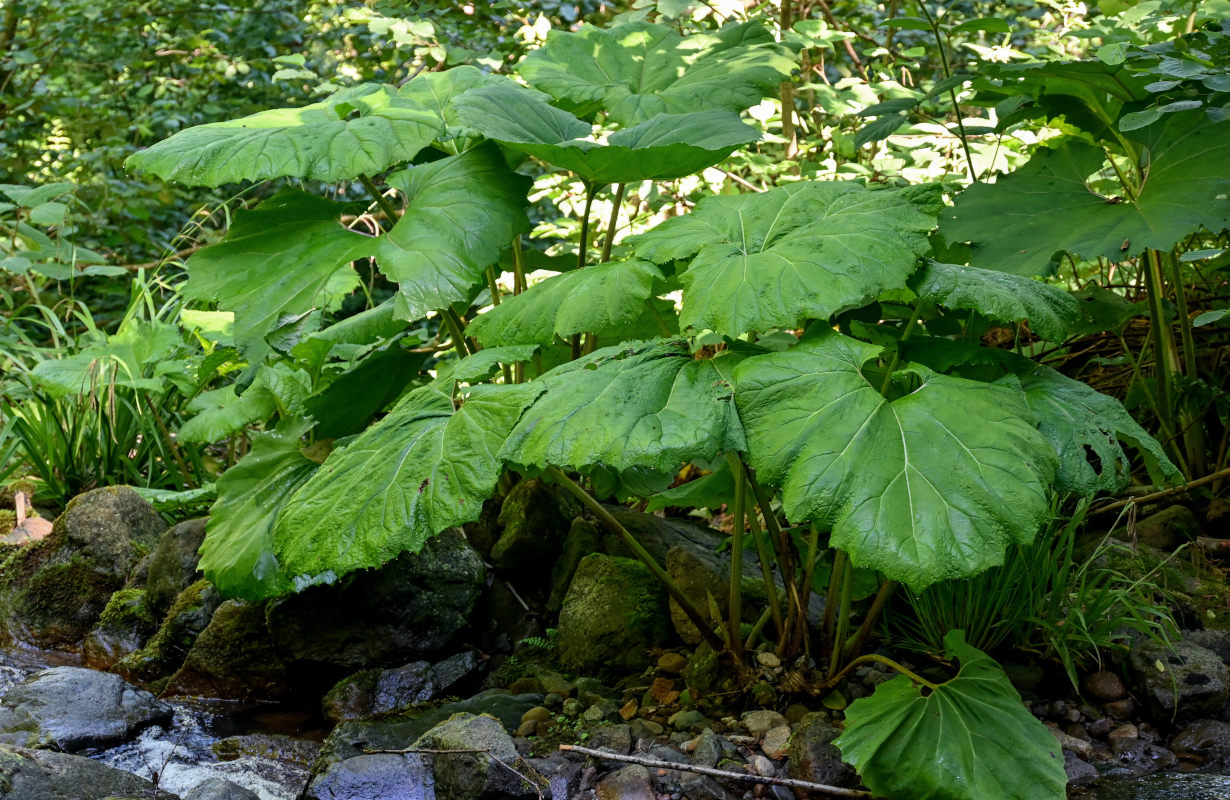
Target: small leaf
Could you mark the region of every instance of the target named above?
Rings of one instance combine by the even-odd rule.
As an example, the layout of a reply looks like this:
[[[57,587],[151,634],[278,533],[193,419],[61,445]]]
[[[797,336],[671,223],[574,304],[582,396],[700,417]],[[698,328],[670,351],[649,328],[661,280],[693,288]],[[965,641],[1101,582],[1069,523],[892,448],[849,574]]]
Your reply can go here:
[[[956,25],[951,29],[951,33],[971,32],[978,31],[1003,34],[1011,33],[1012,29],[1008,22],[1000,18],[988,17],[968,20]]]
[[[889,27],[906,30],[917,30],[930,32],[932,29],[931,23],[925,19],[914,17],[897,17],[884,20],[879,23],[879,27]]]
[[[732,503],[735,495],[733,475],[727,462],[723,460],[713,472],[674,488],[659,492],[649,497],[645,510],[650,513],[671,506],[686,508],[705,508],[716,509],[727,503]]]
[[[1217,323],[1230,316],[1230,309],[1219,309],[1217,310],[1205,312],[1199,315],[1194,319],[1192,324],[1197,327]]]
[[[846,711],[846,729],[834,742],[841,750],[843,760],[855,766],[867,787],[877,796],[908,798],[915,800],[983,800],[994,797],[1009,800],[1063,800],[1067,781],[1063,758],[1056,738],[1029,712],[999,666],[986,655],[965,643],[963,631],[952,631],[944,637],[948,655],[961,663],[957,676],[926,694],[903,674],[877,687],[872,697],[856,700]]]
[[[900,113],[882,114],[875,120],[860,127],[856,134],[854,143],[856,147],[877,141],[881,141],[896,133],[899,129],[908,123],[908,117]]]
[[[528,361],[539,348],[534,344],[487,347],[472,355],[454,362],[437,363],[437,375],[447,380],[469,383],[475,383],[486,379],[496,372],[501,364],[510,365],[519,362]]]

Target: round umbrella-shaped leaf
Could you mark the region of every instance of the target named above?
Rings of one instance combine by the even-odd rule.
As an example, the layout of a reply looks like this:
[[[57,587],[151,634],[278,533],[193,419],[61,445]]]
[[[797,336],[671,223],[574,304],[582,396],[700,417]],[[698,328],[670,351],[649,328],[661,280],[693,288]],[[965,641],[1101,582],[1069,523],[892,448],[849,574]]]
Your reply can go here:
[[[151,172],[161,178],[191,185],[217,186],[225,183],[283,177],[297,177],[331,182],[376,173],[398,163],[408,161],[445,131],[440,116],[412,99],[401,98],[391,86],[364,84],[337,92],[323,101],[300,108],[273,109],[239,119],[198,126],[185,130],[127,159],[128,168]]]
[[[1070,329],[1081,321],[1079,302],[1068,293],[1056,287],[1022,276],[978,268],[928,261],[911,282],[920,297],[949,308],[974,310],[997,322],[1008,323],[1028,320],[1033,331],[1050,341],[1061,342],[1068,336]]]
[[[587,182],[604,184],[680,178],[722,161],[740,146],[760,140],[760,132],[741,121],[735,112],[716,110],[658,115],[645,122],[611,134],[605,143],[594,140],[592,127],[566,111],[550,105],[543,94],[510,84],[497,84],[468,92],[454,102],[461,119],[468,125],[509,148],[535,156],[545,162],[572,171]]]
[[[278,514],[292,495],[317,470],[318,465],[302,454],[299,442],[314,424],[309,420],[291,419],[276,430],[254,436],[250,451],[217,480],[218,497],[211,510],[205,538],[201,546],[200,569],[224,596],[256,600],[291,592],[292,584],[278,563],[273,551],[273,530]]]
[[[510,171],[495,146],[490,145],[410,168],[389,177],[387,182],[407,195],[409,203],[403,215],[389,232],[377,240],[376,259],[384,275],[398,282],[408,318],[415,318],[467,298],[469,288],[482,279],[485,269],[496,261],[514,236],[529,229],[525,208],[530,179]]]
[[[694,360],[685,341],[656,340],[601,349],[586,357],[558,367],[530,385],[543,387],[543,392],[514,427],[500,454],[507,461],[522,466],[580,469],[603,466],[622,472],[635,469],[672,473],[683,461],[713,458],[725,450],[742,449],[743,438],[733,406],[731,370],[737,359],[733,354],[710,360]]]
[[[945,635],[947,654],[961,663],[957,676],[927,692],[903,675],[878,686],[872,696],[855,701],[845,712],[845,731],[834,741],[846,761],[854,766],[873,795],[914,800],[984,800],[992,797],[1007,800],[1063,800],[1067,781],[1063,758],[1056,738],[1030,713],[1000,667],[989,656],[966,644],[962,630]]]
[[[440,72],[427,72],[411,80],[398,90],[399,98],[430,111],[442,121],[444,130],[437,140],[450,147],[454,140],[465,138],[471,133],[459,118],[453,101],[467,91],[495,83],[509,82],[507,77],[483,72],[472,66],[464,65]],[[459,152],[455,148],[449,152]]]
[[[918,382],[917,388],[891,401],[863,376],[862,365],[881,351],[878,347],[829,331],[788,351],[749,358],[736,369],[736,401],[747,439],[749,462],[766,479],[782,488],[786,516],[831,528],[833,545],[846,551],[857,566],[876,569],[918,591],[942,579],[966,577],[1001,563],[1008,543],[1032,541],[1049,510],[1046,493],[1055,472],[1056,454],[1036,429],[1018,386],[991,384],[940,375],[921,365],[909,364],[897,377]]]
[[[433,384],[412,392],[388,415],[343,448],[334,451],[315,474],[294,495],[278,517],[274,533],[274,550],[290,576],[342,575],[355,569],[377,567],[405,551],[417,552],[428,539],[448,527],[475,520],[495,486],[503,464],[494,457],[516,419],[541,388],[536,384],[490,385],[471,388],[459,408]]]
[[[641,22],[604,28],[583,25],[575,32],[551,30],[544,46],[527,56],[517,70],[528,83],[558,99],[580,104],[599,102],[614,122],[632,126],[663,113],[671,114],[713,109],[740,111],[775,93],[780,82],[796,67],[795,61],[757,25],[732,26],[715,34],[700,34],[684,37],[668,27]]]
[[[624,327],[638,319],[645,309],[645,301],[652,295],[655,282],[665,280],[656,266],[644,261],[634,260],[627,262],[610,262],[551,277],[532,286],[520,295],[506,296],[500,304],[470,323],[467,331],[485,347],[509,344],[531,343],[547,346],[558,336],[563,338],[588,331],[599,336]]]
[[[934,225],[939,206],[938,187],[872,191],[856,183],[798,182],[758,194],[711,197],[701,201],[693,213],[670,220],[631,240],[638,256],[660,264],[679,259],[691,259],[681,278],[685,288],[681,324],[735,336],[748,331],[793,326],[807,318],[825,319],[845,309],[862,305],[887,289],[904,287],[919,255],[929,248],[926,234]]]
[[[1160,444],[1134,420],[1120,402],[1050,368],[1036,367],[1032,373],[1020,378],[1030,410],[1040,419],[1039,430],[1060,456],[1055,487],[1061,491],[1091,495],[1101,492],[1119,492],[1128,485],[1131,472],[1131,464],[1120,443],[1129,443],[1140,452],[1151,477],[1158,486],[1181,477],[1179,471],[1169,460]],[[1097,456],[1097,466],[1089,462],[1088,450]]]
[[[300,315],[321,305],[333,281],[350,262],[374,253],[377,240],[344,228],[340,221],[343,206],[297,190],[285,190],[251,210],[238,213],[225,239],[194,254],[187,263],[189,278],[184,291],[188,299],[216,302],[220,308],[235,313],[234,340],[251,363],[259,362],[270,349],[264,338],[284,317]]]
[[[991,184],[981,183],[968,187],[942,215],[941,232],[949,242],[970,241],[973,246],[971,262],[974,266],[1028,276],[1050,272],[1054,254],[1065,251],[1089,261],[1102,257],[1114,263],[1133,256],[1148,248],[1167,251],[1202,227],[1217,234],[1230,224],[1230,123],[1214,123],[1202,112],[1168,114],[1164,121],[1137,132],[1149,160],[1146,177],[1136,196],[1102,196],[1090,190],[1085,180],[1103,167],[1106,157],[1102,149],[1073,138],[1054,149],[1039,150],[1025,166]]]

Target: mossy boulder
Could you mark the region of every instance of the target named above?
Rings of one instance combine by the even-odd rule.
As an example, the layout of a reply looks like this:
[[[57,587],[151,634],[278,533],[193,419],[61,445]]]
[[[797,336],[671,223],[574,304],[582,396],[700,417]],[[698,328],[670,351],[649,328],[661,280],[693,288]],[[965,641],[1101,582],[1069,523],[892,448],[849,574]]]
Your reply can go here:
[[[432,758],[436,797],[440,800],[476,800],[480,798],[506,798],[538,795],[537,789],[523,780],[524,765],[512,739],[498,720],[490,716],[459,713],[428,731],[413,744],[414,749],[445,751],[485,751],[453,754],[438,753]]]
[[[231,700],[243,703],[284,699],[293,689],[285,666],[278,656],[266,626],[265,605],[230,599],[217,607],[208,625],[198,636],[179,670],[173,675],[163,691],[163,696],[189,696]]]
[[[281,660],[290,665],[317,668],[331,681],[357,669],[393,666],[436,655],[468,625],[487,581],[483,561],[458,528],[451,528],[428,540],[419,553],[405,553],[379,569],[355,571],[333,585],[317,586],[274,602],[269,607],[268,624]]]
[[[580,673],[604,675],[621,674],[638,670],[649,664],[647,650],[668,644],[671,630],[666,591],[640,561],[592,553],[580,561],[561,609],[556,640],[556,652],[564,668]]]
[[[113,670],[129,679],[144,683],[153,683],[170,675],[178,669],[191,650],[199,635],[206,629],[222,600],[212,584],[203,578],[182,591],[164,617],[156,632],[142,648],[121,658],[112,665]]]
[[[92,491],[74,498],[46,538],[15,551],[0,566],[0,625],[9,640],[48,649],[74,650],[97,623],[113,593],[123,587],[131,570],[167,527],[161,518],[147,502],[128,487],[112,487]]]
[[[197,568],[200,558],[198,551],[205,535],[206,518],[200,518],[179,523],[163,534],[151,554],[146,581],[147,601],[154,614],[160,616],[166,612],[181,592],[200,577]]]
[[[516,573],[520,577],[546,578],[563,544],[572,520],[581,510],[571,498],[564,497],[540,479],[529,479],[517,484],[504,501],[497,522],[503,529],[490,554],[490,561],[498,570]]]
[[[118,661],[142,648],[159,627],[157,620],[147,607],[144,588],[127,588],[114,593],[100,617],[98,624],[86,636],[82,645],[82,661],[84,666],[98,670],[108,670]]]

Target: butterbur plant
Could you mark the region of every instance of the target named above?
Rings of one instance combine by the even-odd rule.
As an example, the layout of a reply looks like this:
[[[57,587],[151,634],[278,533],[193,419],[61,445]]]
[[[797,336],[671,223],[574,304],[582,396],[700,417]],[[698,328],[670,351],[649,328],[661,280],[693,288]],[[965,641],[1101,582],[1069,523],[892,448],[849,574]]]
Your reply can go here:
[[[702,199],[694,209],[611,247],[626,186],[699,173],[761,134],[740,117],[795,69],[794,55],[755,23],[686,37],[658,24],[556,31],[516,69],[520,81],[464,66],[419,76],[400,87],[363,84],[304,107],[186,130],[130,159],[129,166],[197,185],[284,178],[362,184],[371,191],[381,229],[374,236],[348,229],[345,206],[289,187],[237,219],[229,235],[188,260],[189,295],[234,313],[234,339],[249,363],[245,379],[294,401],[295,374],[334,364],[334,387],[362,368],[361,348],[396,348],[426,317],[458,353],[429,382],[417,374],[365,373],[385,400],[353,421],[327,457],[302,443],[323,418],[346,416],[318,386],[305,378],[299,396],[219,481],[201,566],[224,594],[259,600],[416,552],[432,535],[478,518],[483,504],[518,474],[546,475],[568,490],[642,558],[694,621],[709,645],[737,664],[749,642],[741,636],[738,579],[719,617],[696,607],[584,485],[621,497],[646,498],[668,487],[685,463],[722,464],[721,491],[733,522],[732,560],[750,552],[782,578],[785,601],[769,590],[772,637],[780,654],[793,658],[811,646],[803,609],[825,543],[836,549],[829,608],[839,608],[829,645],[830,682],[856,663],[870,619],[857,631],[848,630],[854,569],[878,571],[877,608],[897,582],[917,591],[1003,562],[1010,544],[1029,544],[1047,519],[1051,493],[1122,489],[1130,472],[1121,441],[1134,446],[1160,482],[1175,472],[1162,450],[1114,399],[1009,352],[951,333],[976,319],[1012,325],[1028,320],[1036,334],[1059,343],[1078,318],[1077,302],[1065,292],[980,258],[974,266],[932,260],[932,232],[946,213],[939,189],[800,180],[766,191]],[[853,705],[839,744],[875,794],[902,797],[1061,798],[1066,777],[1056,740],[1026,711],[1000,669],[955,632],[945,641],[955,678],[937,685],[909,672]],[[528,231],[529,173],[559,170],[586,190],[573,267],[527,287],[521,238]],[[388,303],[329,327],[319,312],[365,258],[399,289]],[[591,216],[595,196],[610,197],[612,217],[598,250]],[[510,264],[513,292],[501,292],[495,265]],[[1002,219],[982,215],[988,238],[998,236]]]

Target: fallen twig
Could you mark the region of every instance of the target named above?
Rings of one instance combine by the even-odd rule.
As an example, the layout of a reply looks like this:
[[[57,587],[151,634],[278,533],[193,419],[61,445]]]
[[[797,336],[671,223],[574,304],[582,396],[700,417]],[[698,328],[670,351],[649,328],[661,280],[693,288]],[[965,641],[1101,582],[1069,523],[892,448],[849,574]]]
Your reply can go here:
[[[560,745],[559,749],[602,759],[636,764],[648,767],[690,772],[731,780],[804,789],[810,791],[845,797],[874,797],[870,792],[850,789],[789,778],[779,778],[746,774],[706,767],[663,761],[651,758],[616,754],[573,745]]]
[[[1131,503],[1144,504],[1174,494],[1182,493],[1230,475],[1230,467],[1192,481],[1185,484],[1139,497],[1129,498],[1100,507],[1089,512],[1088,516],[1099,514],[1118,509]]]

